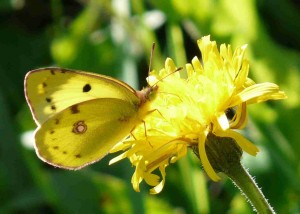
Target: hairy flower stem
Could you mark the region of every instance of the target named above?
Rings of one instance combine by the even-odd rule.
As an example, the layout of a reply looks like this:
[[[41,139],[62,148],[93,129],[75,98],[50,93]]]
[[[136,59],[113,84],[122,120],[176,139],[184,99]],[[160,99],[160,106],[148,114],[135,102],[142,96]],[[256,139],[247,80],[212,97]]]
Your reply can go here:
[[[232,167],[232,168],[227,174],[227,176],[231,178],[231,179],[239,188],[242,194],[244,194],[249,200],[249,201],[257,212],[261,214],[268,214],[275,213],[271,206],[270,205],[267,201],[262,192],[253,179],[249,173],[245,169],[241,164],[237,164],[236,166]]]
[[[242,155],[242,151],[236,143],[234,139],[230,138],[218,137],[212,134],[208,134],[206,142],[206,150],[208,158],[211,164],[215,171],[224,173],[234,182],[241,192],[247,198],[250,203],[258,213],[263,214],[271,213],[275,213],[271,206],[267,201],[260,189],[254,181],[250,174],[244,168],[241,164],[240,161]],[[194,149],[195,154],[199,157],[198,149]]]

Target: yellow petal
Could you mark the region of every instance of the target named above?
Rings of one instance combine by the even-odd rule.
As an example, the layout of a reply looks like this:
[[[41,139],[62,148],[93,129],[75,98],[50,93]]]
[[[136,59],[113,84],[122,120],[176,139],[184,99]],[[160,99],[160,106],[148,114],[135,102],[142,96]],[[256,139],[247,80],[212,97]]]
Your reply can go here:
[[[206,136],[204,135],[197,140],[199,140],[198,144],[200,159],[205,171],[212,180],[216,182],[220,180],[220,178],[216,173],[210,163],[207,157],[205,148],[205,144]]]
[[[161,166],[159,169],[161,173],[162,177],[161,182],[153,188],[151,189],[150,190],[150,194],[157,194],[161,192],[164,186],[165,182],[165,178],[166,174],[165,170],[165,166]]]
[[[194,69],[194,71],[198,74],[204,73],[203,72],[203,68],[201,63],[199,59],[197,59],[199,58],[195,56],[192,60],[192,65]]]
[[[231,107],[237,105],[242,102],[247,102],[247,104],[257,103],[269,100],[283,99],[287,97],[284,92],[280,91],[279,92],[279,88],[276,84],[272,83],[266,83],[263,83],[252,85],[248,87],[238,94],[233,99],[233,103],[231,103]]]
[[[242,135],[237,132],[233,131],[229,129],[225,132],[215,133],[217,136],[224,137],[228,137],[233,138],[236,142],[241,148],[244,151],[251,155],[256,156],[256,155],[259,151],[259,149]]]
[[[125,152],[115,157],[109,161],[109,165],[111,165],[127,157],[127,153]]]
[[[221,112],[219,116],[218,114],[217,120],[220,126],[223,131],[229,129],[229,124],[226,114],[223,112],[222,114]]]
[[[193,67],[189,62],[187,65],[186,63],[186,66],[187,76],[190,77],[192,76],[194,72]]]
[[[238,88],[238,89],[243,87],[244,86],[245,88],[245,83],[247,80],[248,75],[249,71],[249,62],[247,60],[243,60],[241,67],[241,68],[238,72],[237,77],[236,75],[235,82],[236,88]]]
[[[243,129],[247,123],[247,105],[245,102],[241,104],[237,107],[236,113],[234,117],[230,122],[230,128],[233,129]]]
[[[160,178],[158,175],[150,173],[144,173],[144,177],[143,177],[146,183],[152,186],[155,186],[159,184]]]
[[[131,181],[133,188],[136,192],[140,192],[139,186],[140,182],[141,175],[138,173],[139,168],[137,166],[136,169],[132,177]]]
[[[167,58],[165,62],[165,68],[167,72],[167,74],[169,74],[175,71],[176,69],[176,67],[172,59],[171,58]]]

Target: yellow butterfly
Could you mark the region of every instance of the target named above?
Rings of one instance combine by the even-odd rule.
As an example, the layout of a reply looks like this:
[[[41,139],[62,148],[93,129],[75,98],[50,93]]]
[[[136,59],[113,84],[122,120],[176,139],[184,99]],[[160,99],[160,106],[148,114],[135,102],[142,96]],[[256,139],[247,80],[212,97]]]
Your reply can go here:
[[[85,166],[101,159],[107,154],[114,145],[128,136],[135,126],[142,122],[144,117],[151,111],[149,104],[151,100],[153,100],[158,88],[157,86],[147,87],[141,91],[137,91],[125,83],[107,76],[90,73],[59,68],[44,68],[33,70],[27,73],[24,83],[26,99],[34,119],[38,126],[35,135],[35,146],[36,152],[39,158],[48,163],[55,166],[68,169],[79,169]]]

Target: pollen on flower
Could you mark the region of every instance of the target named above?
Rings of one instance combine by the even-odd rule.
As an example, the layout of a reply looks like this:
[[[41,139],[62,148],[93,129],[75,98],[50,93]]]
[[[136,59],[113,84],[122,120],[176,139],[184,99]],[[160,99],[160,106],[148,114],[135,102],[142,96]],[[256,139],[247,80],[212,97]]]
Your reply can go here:
[[[157,97],[151,103],[151,109],[156,110],[144,119],[145,125],[141,124],[132,131],[132,136],[116,145],[110,152],[124,151],[111,161],[110,165],[127,157],[136,169],[131,181],[134,189],[139,192],[139,185],[143,180],[153,188],[149,192],[154,194],[159,193],[164,186],[166,174],[166,167],[175,162],[186,155],[188,148],[199,148],[198,153],[204,169],[212,180],[217,182],[220,178],[208,159],[205,147],[208,135],[212,134],[219,137],[228,137],[234,139],[242,150],[252,155],[256,155],[258,148],[240,134],[233,129],[243,129],[247,122],[247,105],[265,101],[282,99],[286,98],[285,92],[280,91],[278,86],[272,83],[263,83],[257,84],[248,77],[249,69],[249,62],[244,57],[247,45],[240,46],[233,52],[230,45],[221,44],[219,52],[216,42],[210,40],[208,35],[197,41],[202,55],[202,62],[196,56],[186,67],[186,78],[181,78],[179,72],[175,72],[176,67],[173,61],[169,58],[165,61],[165,67],[159,71],[152,71],[147,79],[149,85],[158,84]],[[231,118],[226,117],[227,110],[232,108],[236,111]]]

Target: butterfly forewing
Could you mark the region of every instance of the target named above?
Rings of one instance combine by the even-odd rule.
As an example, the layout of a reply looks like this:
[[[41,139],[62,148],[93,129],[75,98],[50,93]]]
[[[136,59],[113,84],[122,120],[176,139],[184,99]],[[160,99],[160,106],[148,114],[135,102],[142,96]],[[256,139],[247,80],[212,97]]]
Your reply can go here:
[[[67,108],[75,104],[89,100],[101,98],[115,98],[126,101],[135,103],[139,102],[134,89],[122,82],[106,76],[58,68],[45,68],[34,70],[28,73],[25,78],[25,92],[26,98],[37,124],[41,124],[54,115]]]

